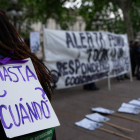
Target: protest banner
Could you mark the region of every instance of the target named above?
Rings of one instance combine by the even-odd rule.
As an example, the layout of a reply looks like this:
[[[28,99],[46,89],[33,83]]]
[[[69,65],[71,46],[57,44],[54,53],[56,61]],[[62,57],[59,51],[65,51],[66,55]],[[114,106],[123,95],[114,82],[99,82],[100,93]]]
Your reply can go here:
[[[39,32],[30,32],[30,48],[32,53],[34,53],[38,51],[39,51],[40,43],[40,41]]]
[[[53,82],[53,87],[57,89],[65,88],[85,84],[90,83],[106,78],[111,77],[115,77],[126,73],[131,70],[130,63],[129,50],[127,36],[125,35],[106,32],[81,32],[67,31],[63,31],[44,29],[44,48],[45,58],[44,62],[46,66],[50,69],[55,79]]]
[[[46,128],[51,128],[59,125],[59,122],[47,97],[38,79],[32,63],[30,58],[27,58],[28,62],[27,62],[23,64],[12,64],[0,65],[0,116],[2,124],[8,138],[11,138],[27,134],[38,131],[48,129]]]

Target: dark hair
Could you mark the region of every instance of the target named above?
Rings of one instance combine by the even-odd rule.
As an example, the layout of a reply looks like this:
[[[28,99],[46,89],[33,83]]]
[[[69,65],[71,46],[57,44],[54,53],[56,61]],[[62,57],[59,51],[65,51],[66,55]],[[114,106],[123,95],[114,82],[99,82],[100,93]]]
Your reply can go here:
[[[29,38],[25,38],[24,41],[26,45],[30,48],[30,42]]]
[[[51,99],[52,92],[53,92],[50,84],[51,80],[51,74],[47,67],[32,53],[31,53],[29,48],[22,40],[20,36],[15,28],[9,21],[9,20],[5,14],[1,9],[0,12],[0,54],[1,54],[6,57],[9,57],[15,60],[19,60],[28,58],[30,57],[32,61],[37,74],[39,80],[45,92],[47,92],[47,95],[49,99],[50,101]],[[14,55],[10,53],[10,51],[14,51]]]

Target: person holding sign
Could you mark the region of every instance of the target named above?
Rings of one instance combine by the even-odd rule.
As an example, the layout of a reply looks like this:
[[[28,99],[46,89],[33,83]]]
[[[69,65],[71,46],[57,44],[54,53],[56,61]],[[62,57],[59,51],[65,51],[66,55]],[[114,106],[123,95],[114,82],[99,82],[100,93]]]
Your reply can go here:
[[[38,91],[42,93],[42,97],[47,101],[45,101],[41,100],[41,105],[44,103],[48,109],[47,103],[51,100],[52,90],[52,88],[50,84],[51,80],[51,74],[47,67],[33,54],[31,53],[29,48],[27,46],[23,41],[18,33],[5,14],[1,9],[0,11],[0,64],[0,68],[4,70],[0,72],[0,82],[11,82],[11,85],[15,82],[17,86],[19,81],[22,79],[22,83],[28,85],[32,82],[28,83],[27,83],[31,77],[39,86],[40,83],[43,88],[43,89],[37,87],[33,90],[37,91],[33,93],[32,92],[29,94],[33,94],[32,99],[34,99],[33,95],[34,96],[36,96],[36,92]],[[15,114],[12,113],[12,108],[9,104],[8,108],[3,102],[3,105],[1,101],[0,100],[1,105],[0,106],[0,116],[1,120],[0,129],[1,136],[0,137],[2,140],[9,140],[9,138],[13,140],[32,140],[36,139],[41,140],[43,139],[56,140],[54,128],[46,129],[42,128],[38,124],[39,129],[35,131],[29,132],[25,132],[21,135],[23,136],[17,135],[11,137],[7,138],[4,131],[6,129],[7,131],[11,129],[13,127],[19,131],[13,133],[21,133],[19,127],[19,126],[25,128],[23,127],[27,124],[27,121],[25,125],[25,119],[30,121],[28,122],[30,124],[31,120],[35,122],[31,124],[34,126],[36,120],[39,120],[38,116],[33,112],[30,107],[27,101],[26,102],[27,107],[28,107],[31,118],[27,115],[28,112],[25,109],[22,103],[23,103],[23,98],[20,98],[20,104],[15,104],[18,114],[18,117],[20,121],[18,125],[14,117]],[[12,115],[10,117],[14,118],[13,119],[13,123],[12,121],[9,127],[8,125],[8,119],[6,122],[6,116],[5,119],[3,114],[7,112]],[[27,64],[23,65],[17,66],[13,66],[13,64],[26,62],[29,61],[29,57],[32,61],[32,64],[30,60],[29,65],[31,64],[32,69],[29,68]],[[10,95],[9,91],[4,90],[4,94],[0,93],[0,99],[5,98]],[[24,75],[21,70],[21,66],[25,66],[25,70],[27,75],[27,78],[25,79]],[[12,71],[13,68],[17,70],[21,77],[20,76],[21,79],[19,79],[18,75]],[[17,78],[17,81],[13,80],[10,75],[11,74]],[[32,102],[32,106],[35,107],[34,103],[35,104],[39,106],[40,105],[36,102]],[[8,61],[10,65],[10,67],[9,68],[6,64]],[[25,114],[22,114],[22,111],[26,112],[26,116],[24,116]],[[0,89],[6,88],[1,85]],[[36,118],[33,120],[33,117],[32,119],[33,114]],[[15,97],[16,98],[14,94],[13,96],[13,101]],[[17,87],[18,91],[20,90],[19,87]],[[25,95],[27,90],[28,89],[25,89]],[[20,111],[18,109],[18,105],[19,105]],[[28,124],[28,127],[32,125]],[[27,59],[28,60],[23,60],[23,59]],[[11,89],[12,91],[12,86],[11,87],[10,91]],[[40,120],[39,124],[42,121]],[[47,100],[47,96],[49,100]],[[44,111],[41,115],[44,113],[45,115]],[[49,138],[47,137],[49,134]],[[30,73],[31,75],[28,74]],[[31,115],[32,112],[32,117]],[[34,130],[36,129],[35,127]]]

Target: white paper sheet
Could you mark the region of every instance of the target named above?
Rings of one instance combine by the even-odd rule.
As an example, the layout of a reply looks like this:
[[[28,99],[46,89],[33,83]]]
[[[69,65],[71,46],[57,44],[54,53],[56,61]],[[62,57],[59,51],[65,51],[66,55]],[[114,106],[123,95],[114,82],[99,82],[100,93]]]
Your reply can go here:
[[[120,107],[118,110],[118,112],[120,112],[132,114],[139,114],[139,110],[131,108],[125,107]]]
[[[34,53],[40,50],[40,41],[39,32],[30,32],[30,48],[32,53]]]
[[[102,124],[97,122],[92,121],[86,118],[84,118],[84,119],[80,121],[75,123],[75,125],[76,125],[83,128],[90,130],[94,130],[102,126]]]
[[[98,108],[92,108],[92,111],[99,112],[100,113],[111,114],[115,113],[115,111],[107,109],[100,107],[96,107]]]
[[[134,99],[130,101],[129,104],[132,104],[136,106],[140,107],[140,101],[138,100],[137,100]]]
[[[134,106],[136,105],[126,103],[122,103],[121,107],[124,107],[136,109],[140,110],[140,107],[138,106]]]
[[[92,114],[86,115],[86,119],[87,118],[96,122],[103,122],[111,120],[110,119],[106,117],[103,117],[105,116],[98,114],[100,113],[94,113]]]

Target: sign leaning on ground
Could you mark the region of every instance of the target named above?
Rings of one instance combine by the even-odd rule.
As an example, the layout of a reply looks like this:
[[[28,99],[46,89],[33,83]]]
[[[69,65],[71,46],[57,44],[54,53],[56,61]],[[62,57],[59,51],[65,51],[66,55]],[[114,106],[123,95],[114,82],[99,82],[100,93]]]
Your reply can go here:
[[[40,45],[40,43],[39,32],[30,32],[30,48],[32,53],[34,53],[38,51],[39,51],[40,47],[39,49]]]
[[[59,125],[59,122],[47,97],[41,86],[39,82],[31,60],[32,59],[26,59],[29,61],[23,64],[12,64],[0,65],[0,97],[0,115],[1,121],[7,137],[11,138],[27,134],[38,131],[48,129],[46,128],[51,128]]]
[[[55,79],[53,85],[53,87],[58,89],[70,87],[84,84],[89,83],[103,79],[109,77],[115,77],[130,71],[130,62],[128,42],[126,35],[119,34],[115,34],[108,32],[80,32],[64,31],[52,30],[44,29],[44,42],[45,58],[44,62],[51,71]]]

